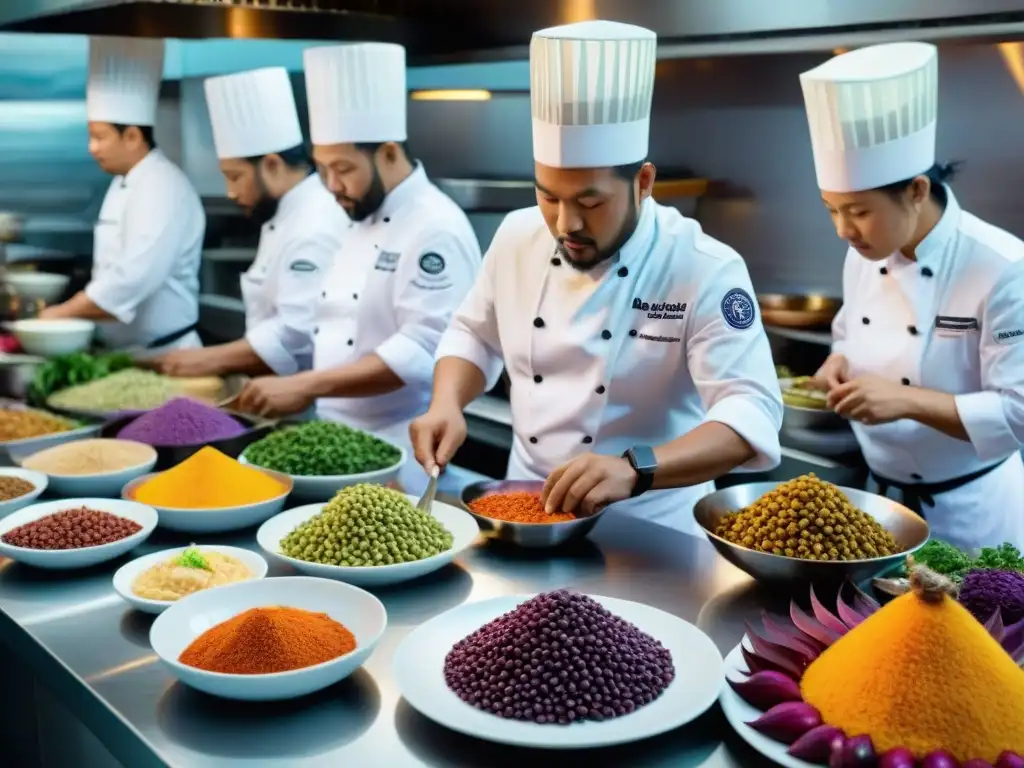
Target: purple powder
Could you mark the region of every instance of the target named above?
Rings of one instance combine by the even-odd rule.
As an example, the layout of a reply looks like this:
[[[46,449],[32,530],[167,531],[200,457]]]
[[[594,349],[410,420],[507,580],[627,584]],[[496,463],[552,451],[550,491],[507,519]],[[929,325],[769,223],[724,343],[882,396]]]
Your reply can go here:
[[[659,642],[588,597],[568,590],[561,590],[538,595],[456,643],[445,658],[444,673],[447,686],[466,703],[501,717],[545,724],[568,724],[577,720],[603,720],[628,714],[658,698],[676,676],[671,655]]]
[[[163,405],[136,418],[119,431],[117,438],[133,440],[158,447],[167,447],[193,445],[237,437],[246,431],[245,427],[227,414],[205,404],[186,398],[175,398]]]

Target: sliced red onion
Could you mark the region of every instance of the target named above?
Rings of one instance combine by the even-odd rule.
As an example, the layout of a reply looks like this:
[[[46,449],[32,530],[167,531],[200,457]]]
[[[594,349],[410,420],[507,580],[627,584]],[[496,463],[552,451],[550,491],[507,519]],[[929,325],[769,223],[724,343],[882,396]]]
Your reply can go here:
[[[841,594],[837,597],[837,612],[840,619],[851,629],[852,629],[862,622],[866,617],[859,614],[849,605],[844,600]]]
[[[859,735],[846,740],[840,753],[841,759],[835,768],[877,768],[877,757],[870,737],[865,735]],[[830,762],[830,768],[837,754],[834,750]]]
[[[812,586],[810,589],[811,604],[814,615],[819,622],[827,628],[843,636],[848,631],[848,627],[834,615],[824,607],[817,597]]]
[[[939,750],[928,754],[921,763],[921,768],[960,768],[958,761],[951,755],[947,752]]]
[[[854,608],[862,615],[866,617],[871,615],[880,609],[880,603],[859,588],[854,582],[850,581],[849,584],[853,587],[854,593]]]
[[[772,643],[759,635],[749,623],[745,624],[747,628],[747,638],[756,654],[764,659],[771,662],[785,672],[798,679],[802,676],[804,670],[811,661],[797,652]]]
[[[812,660],[818,657],[825,648],[814,639],[798,634],[799,630],[794,627],[789,631],[771,618],[767,612],[762,611],[762,621],[765,631],[765,636],[771,641],[797,651],[802,655]]]
[[[1016,753],[1009,751],[1005,751],[1000,754],[995,765],[995,768],[1024,768],[1024,758]]]
[[[741,653],[749,671],[752,674],[763,671],[774,671],[788,675],[792,674],[787,671],[767,660],[762,658],[741,644]],[[800,674],[794,677],[799,678]]]
[[[1024,619],[1005,628],[1002,638],[998,639],[1003,648],[1011,656],[1016,657],[1024,644]]]
[[[802,610],[795,602],[791,602],[790,611],[790,616],[795,626],[802,632],[827,647],[832,645],[842,635],[828,629],[815,619]]]
[[[731,688],[746,702],[763,711],[767,710],[778,704],[785,702],[802,701],[800,687],[793,679],[781,672],[769,671],[763,671],[751,675],[747,680],[741,681],[727,680]]]
[[[841,730],[833,726],[822,724],[812,729],[796,740],[787,750],[788,754],[798,759],[817,764],[827,764],[834,748],[841,750],[846,737]]]
[[[1005,633],[1005,626],[1002,620],[1001,609],[997,607],[993,614],[985,624],[986,628],[989,632],[997,641],[1001,641]]]
[[[820,712],[812,706],[803,702],[786,702],[777,705],[755,720],[746,724],[770,738],[787,744],[791,744],[807,732],[821,724]]]
[[[878,764],[878,768],[915,768],[917,762],[913,753],[908,748],[898,747],[885,752],[879,759]]]

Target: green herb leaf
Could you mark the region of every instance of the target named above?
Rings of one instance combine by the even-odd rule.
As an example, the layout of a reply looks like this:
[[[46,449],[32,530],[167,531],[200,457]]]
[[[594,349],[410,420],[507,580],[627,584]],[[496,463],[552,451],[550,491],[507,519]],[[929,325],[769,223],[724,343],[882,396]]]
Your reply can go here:
[[[194,547],[189,547],[176,559],[175,563],[180,566],[197,569],[208,570],[212,570],[208,561],[200,552],[198,548]]]
[[[1016,571],[1024,571],[1024,560],[1019,549],[1009,543],[1005,543],[995,548],[986,547],[982,549],[979,555],[972,564],[972,569],[996,569]]]
[[[913,554],[913,560],[917,563],[924,565],[934,571],[958,581],[962,579],[963,575],[972,567],[972,560],[966,553],[946,542],[933,538]]]

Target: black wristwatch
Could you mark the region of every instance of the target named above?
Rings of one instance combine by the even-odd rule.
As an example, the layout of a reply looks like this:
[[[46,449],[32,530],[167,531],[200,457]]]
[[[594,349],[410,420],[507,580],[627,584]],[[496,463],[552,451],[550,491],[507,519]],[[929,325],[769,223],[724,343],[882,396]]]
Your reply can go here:
[[[652,448],[648,446],[635,446],[626,451],[623,455],[637,474],[637,479],[630,497],[637,497],[649,490],[652,486],[657,468],[657,461]]]

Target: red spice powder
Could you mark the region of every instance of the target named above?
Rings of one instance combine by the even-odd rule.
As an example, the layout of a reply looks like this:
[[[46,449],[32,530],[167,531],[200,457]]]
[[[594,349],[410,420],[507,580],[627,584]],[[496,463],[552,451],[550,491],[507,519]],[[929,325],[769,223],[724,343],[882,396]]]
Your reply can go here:
[[[573,513],[559,512],[548,514],[545,510],[539,493],[526,492],[494,493],[477,499],[468,505],[477,514],[492,519],[512,522],[542,524],[547,523],[565,522],[577,519]]]

